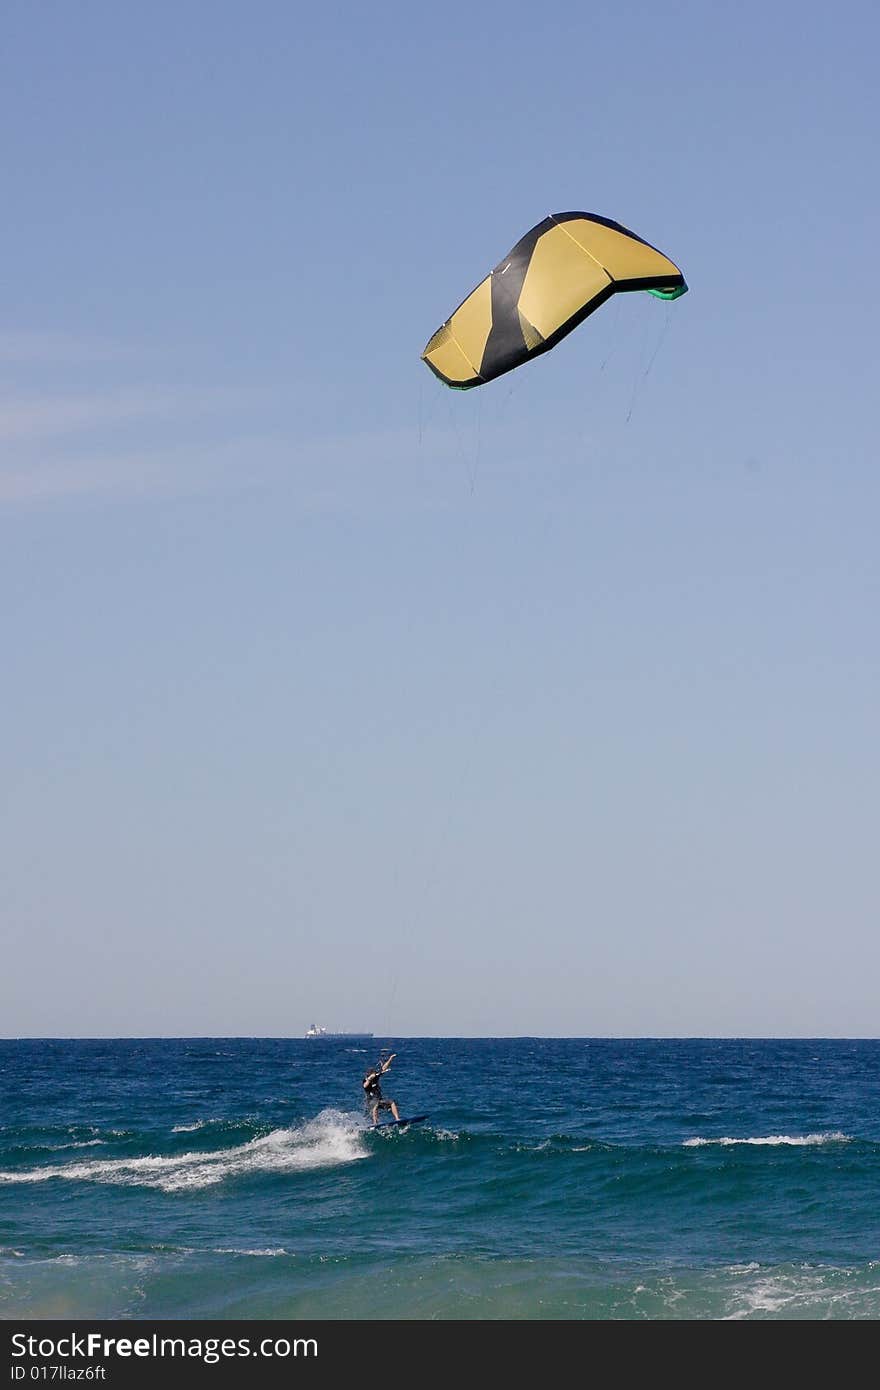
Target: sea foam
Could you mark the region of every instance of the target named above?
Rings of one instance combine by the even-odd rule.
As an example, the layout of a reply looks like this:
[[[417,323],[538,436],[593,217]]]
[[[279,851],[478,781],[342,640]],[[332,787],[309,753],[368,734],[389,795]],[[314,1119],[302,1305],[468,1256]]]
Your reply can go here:
[[[798,1136],[794,1135],[778,1134],[754,1137],[723,1137],[713,1138],[695,1137],[683,1141],[683,1147],[750,1145],[759,1146],[809,1146],[826,1144],[851,1142],[851,1137],[839,1131],[812,1133]]]
[[[302,1171],[348,1163],[369,1156],[364,1141],[364,1128],[362,1119],[334,1110],[326,1110],[298,1128],[276,1130],[238,1146],[204,1153],[191,1152],[170,1156],[147,1155],[135,1157],[81,1161],[14,1171],[0,1171],[0,1183],[35,1183],[54,1179],[152,1187],[168,1192],[204,1188],[233,1178],[258,1174]]]

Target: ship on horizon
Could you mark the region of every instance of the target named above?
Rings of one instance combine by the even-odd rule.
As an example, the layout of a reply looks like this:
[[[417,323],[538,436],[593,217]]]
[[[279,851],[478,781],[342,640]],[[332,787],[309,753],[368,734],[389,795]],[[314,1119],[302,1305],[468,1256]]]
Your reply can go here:
[[[312,1023],[306,1031],[305,1035],[306,1039],[325,1039],[364,1040],[371,1040],[374,1036],[372,1032],[357,1032],[335,1031],[329,1030],[323,1026]]]

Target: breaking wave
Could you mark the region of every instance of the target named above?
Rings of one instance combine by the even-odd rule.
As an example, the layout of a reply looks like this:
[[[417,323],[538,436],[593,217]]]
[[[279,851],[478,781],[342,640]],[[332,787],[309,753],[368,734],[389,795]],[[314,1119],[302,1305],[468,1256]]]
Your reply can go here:
[[[16,1171],[0,1171],[0,1183],[37,1183],[54,1179],[149,1187],[168,1192],[205,1188],[233,1178],[257,1174],[293,1172],[345,1164],[369,1156],[364,1141],[364,1123],[360,1118],[334,1110],[326,1110],[300,1127],[276,1130],[235,1147],[200,1153],[191,1152],[169,1156],[147,1155],[114,1159],[99,1159],[42,1166]]]
[[[796,1136],[781,1134],[745,1138],[727,1137],[710,1138],[696,1137],[683,1141],[683,1147],[751,1145],[758,1146],[811,1146],[835,1143],[847,1143],[852,1141],[852,1137],[839,1131],[832,1131]]]

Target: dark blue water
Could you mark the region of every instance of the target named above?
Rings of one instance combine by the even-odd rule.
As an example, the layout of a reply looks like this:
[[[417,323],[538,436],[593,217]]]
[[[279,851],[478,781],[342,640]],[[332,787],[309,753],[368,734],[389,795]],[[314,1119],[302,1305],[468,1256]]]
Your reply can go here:
[[[394,1041],[398,1056],[384,1086],[406,1113],[430,1112],[427,1125],[375,1134],[367,1127],[359,1092],[362,1073],[376,1058],[372,1045],[341,1041],[202,1039],[194,1040],[0,1041],[0,1316],[7,1318],[877,1318],[880,1307],[880,1041],[412,1039]]]

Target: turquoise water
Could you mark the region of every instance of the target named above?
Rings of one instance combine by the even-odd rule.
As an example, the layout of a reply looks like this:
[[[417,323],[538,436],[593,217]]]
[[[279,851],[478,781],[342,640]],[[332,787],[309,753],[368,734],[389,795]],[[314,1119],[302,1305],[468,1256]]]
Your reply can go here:
[[[427,1125],[377,1134],[366,1127],[359,1082],[379,1046],[341,1041],[193,1039],[93,1041],[0,1041],[0,1315],[4,1318],[302,1318],[473,1319],[878,1318],[880,1312],[880,1043],[874,1041],[430,1039],[389,1040],[399,1054],[384,1086],[406,1113],[430,1112]]]

